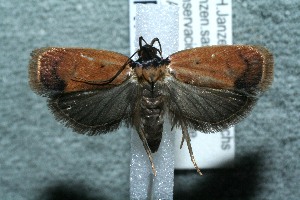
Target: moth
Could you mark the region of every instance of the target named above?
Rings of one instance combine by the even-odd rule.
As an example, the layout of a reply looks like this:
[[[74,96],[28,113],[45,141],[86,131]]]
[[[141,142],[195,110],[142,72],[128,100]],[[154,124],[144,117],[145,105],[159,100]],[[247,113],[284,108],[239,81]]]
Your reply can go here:
[[[111,51],[80,48],[63,48],[53,47],[37,49],[32,52],[29,67],[30,86],[37,94],[48,97],[48,104],[57,119],[80,134],[97,135],[116,130],[122,122],[130,127],[134,127],[139,135],[151,163],[153,173],[157,174],[151,154],[158,150],[162,138],[164,115],[167,115],[172,127],[180,127],[182,131],[182,137],[181,148],[184,141],[186,141],[191,159],[198,173],[202,174],[193,155],[188,129],[193,129],[207,133],[223,130],[243,119],[256,102],[259,96],[271,85],[273,78],[273,58],[271,54],[266,48],[259,46],[237,45],[201,47],[177,52],[164,59],[162,55],[162,48],[158,38],[154,38],[149,45],[141,36],[139,42],[139,49],[130,57]],[[132,60],[136,54],[138,59]]]

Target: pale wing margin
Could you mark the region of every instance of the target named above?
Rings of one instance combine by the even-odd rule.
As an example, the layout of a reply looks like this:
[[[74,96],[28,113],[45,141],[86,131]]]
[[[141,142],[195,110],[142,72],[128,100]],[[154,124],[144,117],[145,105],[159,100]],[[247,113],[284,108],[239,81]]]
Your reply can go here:
[[[57,95],[49,99],[49,106],[59,121],[65,122],[67,126],[71,127],[77,132],[84,134],[93,135],[110,132],[118,128],[123,119],[126,123],[130,123],[129,120],[132,114],[134,104],[136,100],[137,92],[137,84],[129,80],[118,86],[110,88],[86,91],[73,92]]]
[[[169,94],[168,99],[170,120],[173,126],[180,126],[184,122],[191,128],[204,132],[213,132],[220,131],[231,126],[245,117],[246,114],[251,110],[257,99],[255,96],[238,91],[225,89],[217,89],[195,86],[180,82],[173,78],[170,78],[166,83],[167,89]]]

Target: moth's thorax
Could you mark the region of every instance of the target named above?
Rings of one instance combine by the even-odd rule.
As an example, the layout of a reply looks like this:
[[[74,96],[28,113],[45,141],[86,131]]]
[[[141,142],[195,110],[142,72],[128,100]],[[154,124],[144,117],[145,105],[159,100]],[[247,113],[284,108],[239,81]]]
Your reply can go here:
[[[163,80],[166,74],[166,70],[168,62],[168,60],[166,59],[154,58],[154,59],[146,61],[139,62],[135,62],[134,65],[134,70],[138,79],[140,83],[147,82],[152,84],[158,81],[159,80]]]

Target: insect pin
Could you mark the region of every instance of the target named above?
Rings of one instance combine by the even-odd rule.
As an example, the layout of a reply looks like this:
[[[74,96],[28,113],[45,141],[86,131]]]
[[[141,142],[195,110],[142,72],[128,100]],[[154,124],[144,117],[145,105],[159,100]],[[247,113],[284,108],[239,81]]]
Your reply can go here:
[[[32,52],[29,67],[30,86],[38,94],[48,97],[48,103],[51,110],[59,121],[64,122],[66,126],[73,128],[75,132],[91,135],[102,134],[116,130],[123,121],[127,126],[135,128],[149,157],[154,175],[157,175],[151,154],[158,150],[162,138],[164,119],[164,115],[167,115],[172,127],[180,127],[182,131],[182,137],[181,148],[184,141],[186,141],[191,160],[200,175],[201,173],[193,155],[188,129],[192,129],[207,133],[223,130],[243,119],[253,106],[262,92],[266,91],[273,81],[273,57],[266,48],[260,46],[238,45],[199,47],[177,52],[166,58],[162,58],[162,49],[159,39],[154,38],[149,45],[141,36],[139,42],[139,49],[130,57],[110,51],[79,48],[63,48],[53,47],[37,49]],[[133,58],[137,53],[138,59],[134,61]],[[157,42],[159,48],[154,47]]]

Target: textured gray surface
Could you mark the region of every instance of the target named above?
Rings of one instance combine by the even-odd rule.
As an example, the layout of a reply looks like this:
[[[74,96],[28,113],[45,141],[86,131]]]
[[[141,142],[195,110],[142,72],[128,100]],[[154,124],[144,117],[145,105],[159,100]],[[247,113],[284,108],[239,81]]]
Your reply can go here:
[[[11,200],[36,199],[129,199],[129,171],[130,145],[129,130],[121,129],[116,133],[95,137],[82,136],[74,133],[57,122],[46,108],[46,99],[35,95],[28,86],[27,69],[29,55],[32,49],[44,46],[74,46],[100,48],[117,51],[129,55],[129,19],[127,1],[109,0],[103,1],[91,0],[84,3],[78,0],[68,1],[22,1],[14,0],[8,1],[0,0],[0,110],[0,189],[1,199]],[[233,2],[233,21],[234,43],[266,45],[275,55],[275,77],[273,86],[260,100],[248,118],[236,126],[236,167],[231,170],[207,170],[202,178],[194,172],[176,172],[174,199],[248,199],[298,199],[300,195],[300,165],[299,161],[300,143],[300,125],[299,121],[300,101],[300,63],[299,59],[300,31],[300,4],[299,0],[287,1],[240,1]]]

